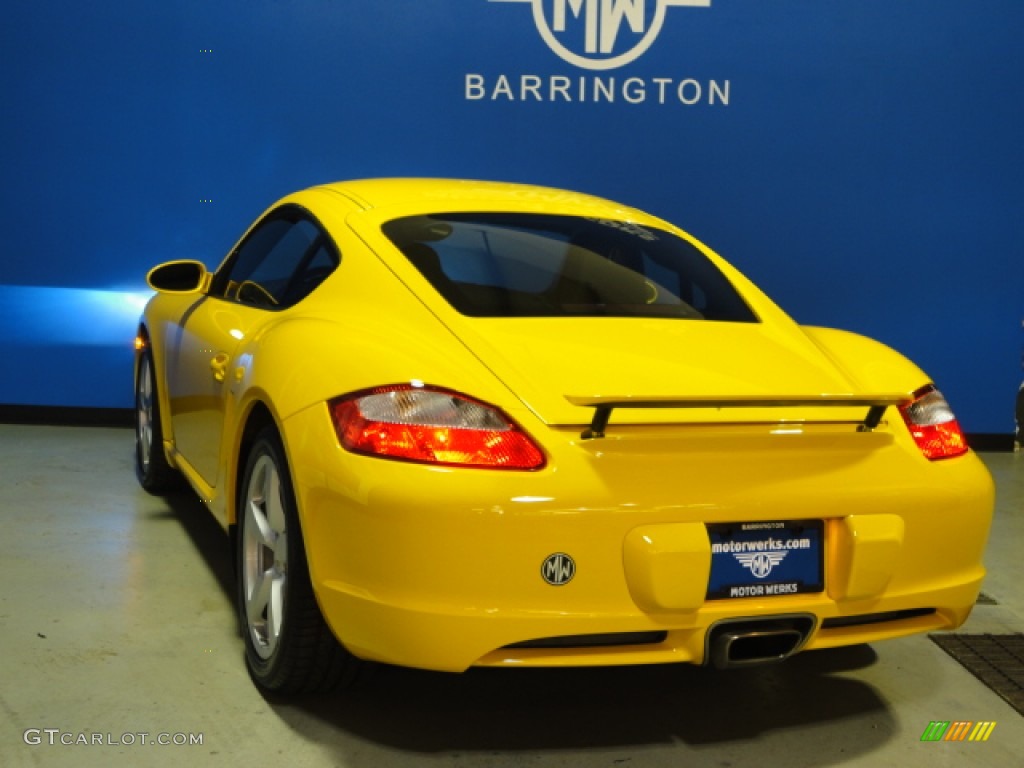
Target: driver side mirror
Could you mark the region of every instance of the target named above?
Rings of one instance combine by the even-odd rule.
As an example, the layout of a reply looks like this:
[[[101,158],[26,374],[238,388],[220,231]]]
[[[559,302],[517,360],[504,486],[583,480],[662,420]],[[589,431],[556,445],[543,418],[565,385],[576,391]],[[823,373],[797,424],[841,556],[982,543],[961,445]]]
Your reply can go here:
[[[197,292],[205,289],[208,282],[208,273],[204,264],[194,260],[178,260],[161,264],[149,271],[146,278],[148,285],[156,291],[167,293],[188,293]]]

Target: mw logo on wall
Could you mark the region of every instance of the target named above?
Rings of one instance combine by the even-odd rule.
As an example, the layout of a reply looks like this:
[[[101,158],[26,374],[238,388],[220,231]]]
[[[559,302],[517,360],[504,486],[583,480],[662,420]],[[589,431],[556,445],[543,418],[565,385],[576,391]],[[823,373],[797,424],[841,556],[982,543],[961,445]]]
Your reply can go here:
[[[644,77],[619,72],[640,59],[656,42],[664,27],[670,8],[677,6],[692,9],[710,9],[712,0],[485,0],[491,4],[530,6],[533,26],[552,54],[576,70],[571,74],[542,75],[530,73],[501,74],[489,76],[479,73],[466,73],[463,92],[467,101],[658,104],[729,106],[731,83],[728,79],[699,80],[691,77],[665,76]],[[529,24],[528,14],[520,12],[521,21],[510,19],[508,23]]]

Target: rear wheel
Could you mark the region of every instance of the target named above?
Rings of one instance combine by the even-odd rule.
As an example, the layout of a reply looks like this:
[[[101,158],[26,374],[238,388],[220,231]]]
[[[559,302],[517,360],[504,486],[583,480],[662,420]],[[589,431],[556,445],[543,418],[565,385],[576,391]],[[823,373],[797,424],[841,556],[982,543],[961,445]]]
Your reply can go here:
[[[151,352],[148,346],[142,353],[139,361],[135,385],[135,418],[136,436],[135,459],[136,474],[142,487],[149,493],[162,494],[175,489],[180,483],[180,474],[168,463],[164,452],[158,393]]]
[[[266,690],[284,693],[323,691],[353,681],[362,664],[339,644],[325,623],[312,590],[294,495],[281,441],[274,429],[265,429],[257,438],[249,453],[239,495],[238,516],[238,609],[244,636],[247,666],[255,683]]]

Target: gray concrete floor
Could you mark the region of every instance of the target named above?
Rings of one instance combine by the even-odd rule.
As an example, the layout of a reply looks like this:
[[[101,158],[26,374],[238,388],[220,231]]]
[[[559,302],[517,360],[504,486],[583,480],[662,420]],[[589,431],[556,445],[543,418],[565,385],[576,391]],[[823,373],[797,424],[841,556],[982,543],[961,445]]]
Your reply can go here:
[[[476,670],[460,676],[386,668],[355,691],[287,702],[263,698],[247,678],[231,604],[231,575],[225,535],[197,501],[187,494],[167,500],[150,497],[137,487],[132,470],[131,430],[0,425],[0,766],[272,765],[397,767],[414,765],[501,766],[871,766],[1024,766],[1024,718],[923,636],[797,656],[782,665],[722,673],[688,666],[559,670]],[[1024,530],[1024,454],[985,454],[1000,492],[984,590],[1000,604],[977,607],[964,632],[1019,632],[1024,630],[1021,547]],[[997,727],[985,743],[921,743],[921,735],[931,720],[996,721]],[[171,740],[201,736],[201,745],[153,744],[162,734]]]

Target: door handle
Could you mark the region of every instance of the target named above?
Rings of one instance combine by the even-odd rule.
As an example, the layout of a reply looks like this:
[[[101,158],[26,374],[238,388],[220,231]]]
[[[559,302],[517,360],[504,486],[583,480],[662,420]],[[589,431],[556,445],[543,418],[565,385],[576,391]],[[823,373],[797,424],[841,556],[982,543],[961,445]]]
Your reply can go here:
[[[219,382],[224,381],[226,373],[227,366],[229,362],[229,355],[222,352],[213,357],[210,362],[210,366],[214,379]]]

